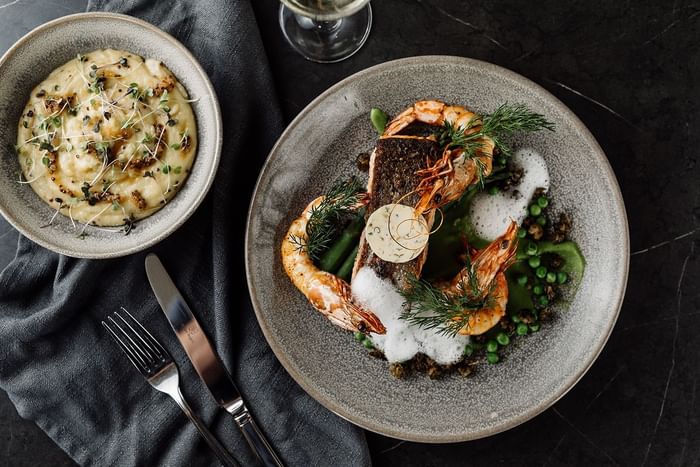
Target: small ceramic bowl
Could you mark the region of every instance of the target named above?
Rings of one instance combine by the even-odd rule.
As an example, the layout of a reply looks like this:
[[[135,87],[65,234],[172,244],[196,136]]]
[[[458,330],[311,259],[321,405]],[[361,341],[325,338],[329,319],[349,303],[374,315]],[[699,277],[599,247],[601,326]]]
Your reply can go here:
[[[190,52],[173,37],[150,24],[126,15],[93,12],[66,16],[44,24],[25,35],[0,58],[0,187],[0,213],[22,234],[46,248],[72,257],[105,258],[124,256],[152,246],[170,235],[194,212],[209,190],[219,163],[222,141],[222,124],[219,106],[215,92],[205,72]],[[127,234],[90,228],[88,236],[79,237],[70,219],[59,214],[49,227],[44,227],[55,211],[40,199],[29,185],[17,183],[20,168],[14,149],[16,142],[18,120],[32,89],[52,71],[78,54],[102,48],[124,50],[149,58],[155,58],[163,62],[186,88],[190,97],[198,100],[192,104],[197,123],[198,141],[197,154],[191,173],[178,194],[158,212],[138,222],[137,227]]]

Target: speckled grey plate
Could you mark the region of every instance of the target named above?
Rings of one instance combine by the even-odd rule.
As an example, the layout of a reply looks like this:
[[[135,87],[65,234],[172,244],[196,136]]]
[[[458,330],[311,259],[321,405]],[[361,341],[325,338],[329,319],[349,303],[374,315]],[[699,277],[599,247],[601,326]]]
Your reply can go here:
[[[165,238],[178,228],[194,211],[203,199],[212,183],[219,162],[222,140],[222,125],[219,107],[215,92],[206,74],[191,53],[176,39],[150,24],[126,15],[90,12],[66,16],[47,23],[31,31],[10,48],[0,60],[0,213],[24,235],[43,246],[57,252],[74,257],[105,258],[127,255],[149,247]],[[56,212],[37,196],[29,185],[18,183],[19,165],[14,150],[18,120],[32,89],[57,67],[76,56],[100,48],[122,49],[149,58],[159,59],[168,67],[185,87],[190,97],[200,99],[192,105],[198,128],[198,143],[197,154],[191,173],[178,194],[163,208],[151,216],[137,223],[137,227],[128,235],[87,228],[88,237],[79,238],[69,218],[58,215],[51,226],[42,228]]]
[[[488,436],[516,426],[548,408],[580,379],[601,351],[616,321],[626,285],[629,258],[628,229],[624,206],[616,179],[601,148],[578,118],[552,95],[531,81],[498,66],[464,58],[431,56],[410,58],[382,64],[356,74],[327,90],[298,115],[275,145],[260,178],[250,209],[246,243],[248,281],[257,316],[268,342],[286,369],[309,394],[335,413],[367,429],[397,438],[425,442],[455,442]],[[552,180],[551,191],[558,208],[568,211],[574,218],[572,236],[580,245],[588,264],[580,289],[554,323],[547,323],[540,332],[514,341],[505,359],[497,365],[481,365],[476,376],[465,378],[457,376],[435,381],[423,376],[399,381],[390,376],[386,362],[371,358],[349,333],[338,329],[313,309],[288,280],[281,265],[279,245],[292,219],[337,176],[353,174],[357,153],[372,150],[376,136],[367,116],[374,105],[393,115],[417,100],[427,98],[465,105],[482,112],[491,111],[504,102],[521,102],[555,122],[557,131],[527,135],[515,146],[539,149],[548,162]]]

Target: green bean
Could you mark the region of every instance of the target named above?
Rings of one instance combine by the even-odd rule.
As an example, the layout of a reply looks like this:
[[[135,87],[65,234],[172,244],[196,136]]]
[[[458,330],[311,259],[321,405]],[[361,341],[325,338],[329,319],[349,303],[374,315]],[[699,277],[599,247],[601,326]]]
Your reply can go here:
[[[359,244],[354,247],[354,248],[342,264],[336,275],[342,279],[349,282],[351,277],[352,271],[359,246]]]
[[[370,111],[370,119],[372,124],[378,133],[381,135],[384,131],[388,121],[388,116],[385,112],[378,108],[372,108]]]
[[[334,273],[342,266],[344,261],[355,245],[357,245],[364,226],[364,217],[360,216],[353,220],[341,234],[332,246],[324,253],[319,262],[319,268],[327,272]]]

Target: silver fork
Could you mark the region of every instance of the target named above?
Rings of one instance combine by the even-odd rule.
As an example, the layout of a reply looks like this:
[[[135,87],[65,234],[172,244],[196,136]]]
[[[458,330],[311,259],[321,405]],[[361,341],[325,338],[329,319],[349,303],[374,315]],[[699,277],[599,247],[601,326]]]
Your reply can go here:
[[[129,318],[125,319],[118,311],[107,317],[109,322],[101,321],[103,325],[118,344],[131,362],[154,389],[169,395],[174,400],[195,426],[222,463],[228,467],[237,467],[238,463],[233,458],[208,429],[204,423],[193,413],[180,391],[178,370],[171,356],[162,346],[124,307],[120,308]]]

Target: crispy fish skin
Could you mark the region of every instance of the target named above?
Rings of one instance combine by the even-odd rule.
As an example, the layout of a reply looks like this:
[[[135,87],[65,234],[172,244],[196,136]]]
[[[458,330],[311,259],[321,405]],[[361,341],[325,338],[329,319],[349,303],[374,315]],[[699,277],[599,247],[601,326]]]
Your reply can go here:
[[[419,201],[419,195],[413,192],[421,181],[415,172],[438,159],[441,153],[439,146],[433,139],[397,136],[379,139],[370,159],[368,189],[369,202],[366,208],[366,220],[377,209],[387,204],[396,203],[413,206]],[[391,280],[400,289],[407,287],[407,276],[412,275],[419,278],[427,256],[427,246],[417,258],[405,263],[394,263],[383,260],[372,252],[363,232],[353,270],[353,277],[360,268],[367,266],[373,269],[379,277]],[[425,217],[430,229],[432,227],[434,215],[431,213]]]

